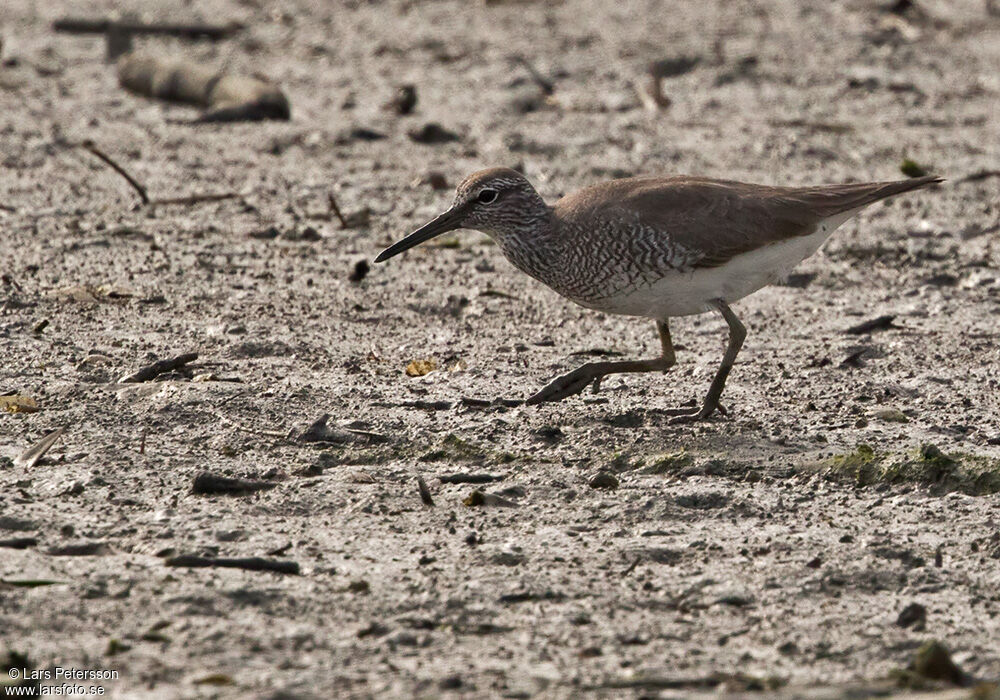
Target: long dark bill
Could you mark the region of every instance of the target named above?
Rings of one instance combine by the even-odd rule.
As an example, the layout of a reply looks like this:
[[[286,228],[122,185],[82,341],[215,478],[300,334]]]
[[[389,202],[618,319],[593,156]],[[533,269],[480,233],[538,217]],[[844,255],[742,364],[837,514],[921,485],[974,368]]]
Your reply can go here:
[[[430,222],[384,250],[375,258],[374,262],[380,263],[419,244],[444,233],[460,228],[465,212],[460,208],[452,208],[443,213]]]

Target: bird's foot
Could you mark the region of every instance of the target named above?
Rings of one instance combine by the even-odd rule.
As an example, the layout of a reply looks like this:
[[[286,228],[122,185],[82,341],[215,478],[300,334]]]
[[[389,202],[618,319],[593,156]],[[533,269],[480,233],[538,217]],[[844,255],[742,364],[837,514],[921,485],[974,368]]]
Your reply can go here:
[[[700,408],[694,406],[689,408],[671,409],[665,412],[669,415],[676,416],[668,422],[672,425],[691,423],[709,418],[713,413],[717,411],[724,416],[728,416],[728,411],[722,406],[715,402],[707,402]]]
[[[540,403],[557,401],[582,392],[592,383],[596,384],[593,391],[597,392],[602,375],[596,375],[590,367],[585,365],[555,379],[535,394],[525,401],[525,405],[536,405]]]

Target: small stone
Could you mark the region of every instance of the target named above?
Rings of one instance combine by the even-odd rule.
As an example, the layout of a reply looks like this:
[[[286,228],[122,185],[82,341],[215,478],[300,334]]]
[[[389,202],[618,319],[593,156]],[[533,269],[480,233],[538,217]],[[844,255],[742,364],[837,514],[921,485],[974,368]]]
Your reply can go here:
[[[927,612],[923,605],[914,602],[904,608],[899,614],[896,623],[899,627],[906,628],[911,628],[915,631],[921,631],[925,629]]]
[[[965,674],[952,660],[950,654],[944,645],[936,641],[929,641],[922,645],[918,650],[911,669],[915,673],[923,678],[946,681],[960,686],[965,684]]]
[[[600,471],[587,482],[592,489],[617,489],[620,483],[617,477],[606,471]]]
[[[446,129],[437,123],[431,122],[418,129],[412,130],[408,133],[410,138],[415,142],[429,145],[442,144],[460,140],[458,134]]]
[[[436,171],[429,171],[423,179],[423,182],[431,186],[431,188],[437,191],[446,190],[449,186],[446,178],[443,173]]]
[[[909,419],[903,412],[896,408],[890,407],[880,409],[874,412],[875,417],[882,421],[896,423],[908,423]]]
[[[394,96],[384,105],[384,109],[395,112],[397,114],[404,116],[412,113],[418,101],[417,91],[415,86],[411,84],[405,84],[397,87]]]
[[[818,569],[822,564],[822,560],[818,555],[806,563],[806,567],[813,569]]]
[[[351,283],[359,283],[366,277],[370,270],[370,266],[367,260],[363,259],[356,262],[351,273],[348,278]]]
[[[389,628],[378,622],[374,621],[366,627],[361,629],[357,633],[357,638],[374,637],[380,637],[385,635],[389,630]]]
[[[361,594],[368,594],[370,591],[370,585],[366,580],[361,579],[349,582],[347,589],[349,592]]]
[[[258,231],[251,232],[248,236],[260,240],[272,240],[278,237],[281,232],[274,225]]]

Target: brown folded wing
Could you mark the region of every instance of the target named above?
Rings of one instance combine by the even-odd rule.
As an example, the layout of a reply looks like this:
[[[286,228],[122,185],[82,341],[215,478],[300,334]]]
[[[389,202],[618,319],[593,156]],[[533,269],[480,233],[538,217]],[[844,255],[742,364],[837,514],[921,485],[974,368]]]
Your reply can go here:
[[[836,185],[796,188],[773,187],[691,177],[641,177],[607,182],[581,190],[560,200],[554,207],[560,220],[574,224],[566,229],[608,236],[628,235],[637,237],[636,245],[669,248],[666,256],[652,255],[649,260],[688,258],[692,267],[716,267],[743,253],[794,237],[810,235],[824,219],[857,209],[887,197],[938,182],[939,178],[927,177],[895,182]],[[679,249],[688,251],[690,256],[678,256]]]

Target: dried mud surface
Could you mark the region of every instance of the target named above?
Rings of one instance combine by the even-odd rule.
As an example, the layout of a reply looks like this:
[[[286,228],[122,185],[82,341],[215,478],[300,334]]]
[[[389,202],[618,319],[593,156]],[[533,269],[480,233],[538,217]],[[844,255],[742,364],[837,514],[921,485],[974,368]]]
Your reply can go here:
[[[8,65],[0,69],[0,390],[32,397],[40,411],[0,415],[0,457],[14,458],[53,428],[67,432],[31,469],[0,458],[0,539],[34,538],[34,546],[0,549],[0,646],[40,665],[116,669],[115,697],[674,696],[709,690],[723,677],[733,693],[768,685],[841,687],[885,679],[929,639],[940,639],[972,678],[1000,679],[1000,499],[969,481],[914,483],[911,471],[872,471],[860,444],[938,476],[926,444],[990,475],[1000,459],[998,358],[1000,177],[962,178],[1000,167],[1000,20],[980,2],[924,2],[899,17],[872,3],[766,2],[745,13],[726,3],[180,1],[129,4],[151,19],[241,20],[248,30],[216,45],[145,39],[144,44],[276,80],[292,100],[292,122],[191,126],[196,110],[137,98],[119,90],[100,38],[51,33],[56,15],[111,13],[116,3],[5,1],[0,23]],[[639,357],[657,350],[653,324],[580,310],[511,268],[484,236],[466,231],[350,279],[356,264],[447,206],[451,193],[426,184],[432,170],[452,185],[479,166],[518,164],[548,199],[601,179],[637,173],[691,173],[781,185],[897,178],[904,157],[929,166],[949,182],[866,210],[799,268],[798,285],[769,287],[735,306],[750,333],[724,398],[730,417],[673,426],[663,410],[702,396],[722,353],[725,324],[712,315],[674,321],[680,364],[667,376],[609,378],[600,392],[533,409],[481,402],[526,397],[553,376],[603,353]],[[125,182],[84,151],[60,145],[86,137],[125,166],[157,197],[237,190],[243,198],[195,206],[140,207]],[[692,70],[663,81],[672,106],[652,115],[639,98],[650,60],[700,56]],[[170,556],[191,555],[295,560],[301,575],[165,565]],[[238,496],[194,494],[194,478],[205,472],[271,482],[272,488]],[[118,383],[143,365],[195,351],[199,360],[152,383]],[[415,83],[420,101],[410,117],[381,109],[401,83]],[[432,121],[459,135],[455,142],[422,145],[407,135]],[[894,327],[856,336],[844,329],[883,314],[895,315]],[[912,602],[926,607],[925,629],[899,626],[897,616]],[[503,479],[484,485],[442,483],[438,476],[487,472]],[[513,507],[463,505],[476,488],[517,502]],[[546,102],[518,57],[555,82]],[[325,443],[301,440],[305,428],[329,413]],[[430,358],[439,368],[423,377],[406,376],[408,362]],[[353,225],[345,230],[327,211],[330,190]],[[589,487],[601,469],[621,482],[616,490]],[[426,479],[435,507],[421,503],[416,476]],[[28,579],[58,582],[30,589],[10,583]]]

